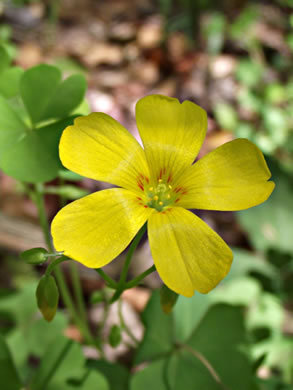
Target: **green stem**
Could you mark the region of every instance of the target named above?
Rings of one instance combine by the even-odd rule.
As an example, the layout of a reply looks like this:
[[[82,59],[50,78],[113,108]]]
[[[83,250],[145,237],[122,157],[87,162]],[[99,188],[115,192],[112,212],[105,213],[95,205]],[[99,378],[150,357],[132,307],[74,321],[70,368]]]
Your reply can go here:
[[[63,361],[70,350],[73,344],[73,340],[68,340],[66,344],[60,353],[49,371],[46,376],[44,376],[43,380],[40,385],[38,382],[38,386],[32,386],[36,389],[41,390],[46,390],[50,382],[54,376],[56,372],[56,371]]]
[[[82,319],[86,324],[87,322],[87,315],[86,308],[84,300],[84,297],[81,284],[78,270],[76,262],[72,261],[70,264],[71,274],[73,286],[73,288],[78,309]]]
[[[134,239],[128,251],[124,265],[121,274],[120,280],[118,284],[118,287],[124,285],[126,280],[129,268],[132,258],[133,255],[147,228],[147,224],[144,224],[144,225],[140,230]]]
[[[39,183],[38,182],[35,186],[35,191],[33,194],[33,200],[35,201],[38,211],[38,212],[40,223],[44,236],[49,251],[53,252],[54,250],[50,234],[50,230],[47,217],[44,200],[44,188],[43,184]]]
[[[47,277],[48,276],[49,276],[55,268],[56,266],[65,261],[71,260],[69,258],[65,256],[62,256],[58,258],[57,259],[52,261],[48,266],[45,273]]]
[[[111,288],[116,289],[118,284],[110,277],[100,268],[99,269],[95,269],[95,270],[105,281],[107,285]]]
[[[76,324],[79,328],[81,332],[87,343],[95,344],[93,339],[87,326],[78,315],[76,311],[62,272],[62,270],[58,267],[54,268],[54,273],[58,284],[62,299],[70,314]],[[35,185],[35,191],[31,195],[32,199],[35,203],[37,207],[39,216],[40,224],[43,231],[44,237],[47,244],[49,250],[53,253],[54,249],[51,239],[49,225],[46,212],[44,198],[44,188],[43,184],[39,183]]]
[[[55,275],[58,283],[59,288],[62,298],[63,301],[75,323],[79,328],[86,342],[87,343],[91,344],[95,344],[86,323],[83,320],[77,313],[75,308],[71,297],[63,276],[61,269],[58,267],[53,271],[55,271]]]
[[[128,251],[124,265],[122,270],[120,279],[117,286],[116,291],[112,297],[110,301],[110,303],[112,303],[116,301],[120,296],[123,292],[125,288],[125,283],[132,258],[133,255],[147,228],[147,224],[145,223],[136,236],[132,242]]]
[[[134,335],[126,323],[123,316],[122,309],[122,300],[120,299],[118,303],[118,313],[121,327],[126,333],[134,343],[136,347],[137,346],[139,345],[139,341]]]
[[[153,265],[141,274],[127,283],[125,284],[124,288],[125,290],[128,289],[132,288],[136,286],[146,277],[150,274],[157,270],[156,269],[155,265]]]

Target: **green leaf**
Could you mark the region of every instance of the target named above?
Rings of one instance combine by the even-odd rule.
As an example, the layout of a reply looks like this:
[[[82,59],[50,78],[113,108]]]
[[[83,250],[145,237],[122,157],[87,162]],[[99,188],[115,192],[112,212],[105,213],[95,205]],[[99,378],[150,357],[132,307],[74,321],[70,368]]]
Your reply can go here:
[[[25,135],[28,130],[26,126],[22,121],[16,112],[8,102],[4,98],[0,96],[0,162],[1,160],[1,154],[14,144],[22,139]]]
[[[45,114],[51,100],[54,95],[61,80],[61,72],[56,67],[48,65],[42,64],[31,68],[24,73],[20,81],[20,90],[22,99],[31,119],[33,124],[36,124],[45,118]]]
[[[215,301],[223,302],[231,304],[248,306],[252,302],[258,299],[261,294],[261,286],[259,282],[254,278],[244,276],[229,280],[218,289],[214,290],[211,298]]]
[[[35,300],[35,295],[36,283],[30,283],[20,290],[13,293],[5,297],[1,297],[0,302],[0,311],[4,311],[10,313],[13,317],[17,324],[22,327],[28,322],[30,321],[32,316],[37,312],[37,308]]]
[[[188,298],[180,296],[176,305],[173,312],[174,316],[174,322],[175,328],[176,340],[180,342],[185,342],[195,328],[201,320],[207,311],[210,305],[211,305],[209,296],[198,293],[196,293],[192,298]]]
[[[224,280],[227,281],[250,274],[252,272],[261,274],[269,278],[273,279],[277,277],[277,273],[275,268],[266,260],[258,254],[253,253],[253,252],[238,248],[232,248],[234,257],[232,265],[228,275]]]
[[[50,103],[45,112],[44,115],[45,118],[63,118],[69,115],[82,101],[84,97],[86,90],[86,82],[84,76],[80,75],[73,75],[64,80],[58,87],[55,93],[52,97]]]
[[[11,98],[15,96],[19,93],[19,87],[20,79],[23,73],[24,72],[22,68],[18,67],[13,67],[3,71],[0,75],[0,95],[4,96],[6,98]]]
[[[57,308],[59,299],[59,292],[54,278],[50,275],[48,276],[44,275],[40,280],[36,291],[37,303],[40,310],[43,316],[48,322],[52,321],[56,313]]]
[[[160,301],[160,296],[158,291],[155,291],[147,305],[145,310],[142,315],[142,319],[146,327],[144,338],[138,350],[134,362],[139,363],[145,360],[150,360],[160,356],[169,352],[172,350],[173,341],[172,328],[172,317],[164,313],[161,308]]]
[[[66,328],[68,324],[68,320],[64,314],[58,311],[55,316],[53,321],[49,323],[42,318],[38,319],[30,325],[26,332],[24,332],[25,337],[29,352],[33,355],[41,358],[45,353],[47,349],[51,344],[57,337],[62,335]]]
[[[83,373],[84,357],[80,345],[62,336],[55,339],[47,349],[45,354],[35,375],[30,386],[31,390],[40,390],[47,386],[46,390],[53,389],[55,384],[55,389],[61,388],[59,383],[64,383],[69,378],[75,378],[77,379],[81,377]]]
[[[5,49],[4,47],[0,46],[0,73],[1,73],[9,67],[11,61],[9,55]]]
[[[159,298],[157,292],[152,297],[144,315],[147,326],[145,337],[137,352],[136,361],[140,362],[144,360],[158,359],[145,369],[135,374],[131,381],[131,390],[143,390],[151,387],[166,390],[197,389],[221,390],[225,388],[232,390],[246,390],[252,388],[253,375],[251,365],[245,350],[247,346],[246,334],[243,315],[240,308],[223,304],[217,304],[206,308],[211,304],[207,301],[198,300],[199,294],[192,298],[179,299],[172,314],[168,316],[169,322],[163,325],[169,335],[165,340],[165,346],[159,351],[155,349],[160,340],[155,338],[156,330],[161,338],[160,325],[167,315],[157,310]],[[145,347],[148,342],[148,349]],[[186,322],[190,323],[187,327]]]
[[[169,388],[165,381],[166,377],[165,373],[166,371],[166,362],[163,358],[162,360],[158,360],[152,363],[144,369],[135,373],[131,378],[130,386],[130,390],[148,390],[152,389],[165,390],[170,390],[170,386]]]
[[[81,346],[71,340],[69,340],[64,337],[58,337],[51,344],[44,355],[40,365],[31,384],[30,389],[33,390],[44,390],[46,385],[46,390],[54,390],[58,389],[67,390],[109,390],[107,382],[103,375],[94,370],[89,370],[86,366],[85,358]]]
[[[231,390],[246,390],[251,388],[252,374],[251,366],[247,356],[241,349],[246,345],[246,335],[242,313],[240,309],[238,308],[223,304],[217,304],[211,308],[195,330],[187,342],[189,346],[203,355],[208,361],[220,377],[222,382]]]
[[[5,386],[5,390],[19,390],[22,386],[17,372],[12,359],[10,352],[4,339],[0,334],[0,371],[1,383]]]
[[[263,204],[247,210],[238,212],[237,216],[240,223],[249,236],[251,242],[256,249],[262,251],[272,248],[287,252],[293,253],[293,222],[291,213],[287,211],[292,209],[292,203],[293,187],[288,176],[281,171],[276,165],[270,164],[272,174],[272,178],[276,185],[275,189],[269,199]]]
[[[86,89],[86,82],[84,76],[80,75],[74,75],[69,77],[65,80],[61,82],[61,73],[59,69],[53,66],[43,64],[32,68],[25,72],[22,77],[20,83],[20,88],[22,99],[27,110],[34,125],[42,121],[49,119],[59,119],[64,118],[70,114],[82,101],[84,97]]]
[[[57,176],[62,165],[59,158],[58,151],[58,147],[61,134],[65,127],[73,123],[73,117],[48,125],[30,132],[23,133],[17,137],[18,133],[3,137],[8,146],[5,152],[2,151],[2,155],[0,159],[0,166],[6,174],[22,181],[31,183],[44,182],[52,180]],[[0,138],[1,136],[1,126],[0,128]],[[14,144],[11,143],[14,139]]]
[[[219,390],[223,390],[224,387],[217,383],[210,373],[206,366],[196,357],[191,354],[191,353],[184,350],[179,350],[176,354],[172,355],[172,356],[167,363],[167,368],[165,373],[165,377],[168,382],[167,390],[172,389],[172,390],[191,389],[200,389]]]
[[[111,363],[107,361],[103,360],[89,360],[87,363],[87,367],[89,367],[92,371],[93,369],[97,370],[104,375],[105,378],[107,379],[110,386],[110,390],[128,390],[128,385],[129,373],[127,369],[123,366],[117,363]]]

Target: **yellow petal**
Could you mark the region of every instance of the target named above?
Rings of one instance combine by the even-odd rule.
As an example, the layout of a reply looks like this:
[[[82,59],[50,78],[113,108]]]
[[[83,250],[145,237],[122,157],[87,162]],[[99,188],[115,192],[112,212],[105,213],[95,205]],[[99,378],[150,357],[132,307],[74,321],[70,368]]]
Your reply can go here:
[[[138,129],[143,142],[148,163],[150,168],[153,181],[160,179],[167,179],[170,173],[174,179],[182,170],[191,165],[197,155],[205,137],[207,125],[207,116],[205,111],[194,103],[187,101],[180,104],[178,100],[174,98],[165,97],[160,95],[150,95],[139,100],[136,106],[136,117]]]
[[[91,268],[98,268],[104,266],[119,255],[127,246],[146,221],[152,210],[147,209],[140,205],[134,193],[124,189],[115,188],[97,192],[73,202],[61,209],[55,217],[52,223],[52,234],[55,247],[57,251],[63,251],[68,256]]]
[[[187,193],[181,199],[177,204],[179,206],[189,208],[230,211],[246,209],[257,205],[265,201],[273,191],[275,185],[272,181],[267,181],[271,176],[263,155],[261,151],[252,143],[245,139],[238,139],[227,143],[219,147],[205,156],[186,171],[181,179],[180,184]]]
[[[230,268],[233,256],[231,250],[225,243],[210,227],[194,214],[180,207],[176,207],[164,212],[154,212],[150,217],[148,223],[148,233],[151,250],[155,265],[158,272],[164,283],[172,290],[187,297],[191,297],[196,290],[202,293],[207,293],[215,287],[227,274]]]
[[[64,166],[73,171],[79,174],[96,180],[105,181],[128,189],[139,190],[138,184],[140,176],[143,183],[149,175],[146,161],[144,151],[132,135],[121,125],[115,120],[109,116],[102,113],[93,113],[87,116],[77,118],[72,126],[67,127],[63,133],[60,143],[60,157]]]

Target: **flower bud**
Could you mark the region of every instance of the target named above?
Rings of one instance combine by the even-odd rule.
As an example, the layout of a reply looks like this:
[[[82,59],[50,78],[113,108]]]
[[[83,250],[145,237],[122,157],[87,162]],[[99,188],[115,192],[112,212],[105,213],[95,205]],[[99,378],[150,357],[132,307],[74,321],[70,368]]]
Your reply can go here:
[[[42,264],[47,261],[47,258],[48,252],[46,249],[42,248],[32,248],[21,253],[20,256],[26,263],[37,265],[38,264]]]
[[[48,276],[44,275],[40,280],[36,292],[37,304],[44,318],[49,322],[53,319],[56,313],[57,308],[59,299],[59,292],[54,278],[50,275]]]
[[[120,344],[122,339],[121,334],[121,330],[119,326],[117,325],[113,325],[110,331],[109,336],[109,344],[114,348],[115,348]]]
[[[172,310],[175,305],[178,298],[178,294],[171,290],[165,285],[163,285],[160,291],[160,299],[162,310],[167,314],[171,313]]]

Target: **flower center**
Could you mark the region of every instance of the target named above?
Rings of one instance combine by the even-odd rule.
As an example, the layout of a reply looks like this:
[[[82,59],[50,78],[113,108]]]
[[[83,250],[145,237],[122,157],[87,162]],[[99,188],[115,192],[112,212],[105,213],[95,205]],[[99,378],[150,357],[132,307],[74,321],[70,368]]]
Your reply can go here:
[[[149,207],[154,208],[159,211],[163,211],[166,207],[170,205],[176,201],[177,195],[173,190],[172,186],[161,179],[159,179],[156,186],[151,186],[147,188],[146,189],[146,193],[147,199],[146,203]]]

